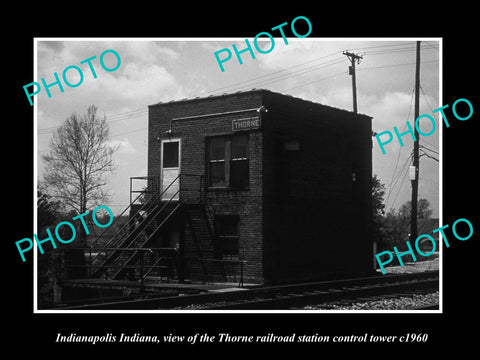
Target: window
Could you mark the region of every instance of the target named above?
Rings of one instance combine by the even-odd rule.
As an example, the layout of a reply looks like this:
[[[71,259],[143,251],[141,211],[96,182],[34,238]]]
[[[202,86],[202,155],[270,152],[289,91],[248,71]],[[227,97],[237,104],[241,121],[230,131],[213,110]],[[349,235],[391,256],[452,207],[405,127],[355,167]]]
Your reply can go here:
[[[179,166],[179,144],[178,140],[173,142],[164,142],[163,145],[163,168],[175,168]]]
[[[239,233],[238,229],[239,217],[235,215],[219,215],[215,217],[216,246],[215,249],[217,259],[218,258],[225,259],[238,258],[239,252]]]
[[[246,134],[223,137],[212,137],[209,141],[208,157],[209,167],[209,187],[248,188],[249,180],[248,146],[248,138]]]
[[[249,181],[249,177],[247,153],[247,135],[241,136],[236,136],[232,138],[232,156],[230,164],[230,183],[231,187],[236,188],[247,188]]]
[[[209,171],[210,179],[210,186],[220,186],[218,187],[226,186],[225,165],[225,138],[210,138],[210,147],[209,156],[210,166]]]

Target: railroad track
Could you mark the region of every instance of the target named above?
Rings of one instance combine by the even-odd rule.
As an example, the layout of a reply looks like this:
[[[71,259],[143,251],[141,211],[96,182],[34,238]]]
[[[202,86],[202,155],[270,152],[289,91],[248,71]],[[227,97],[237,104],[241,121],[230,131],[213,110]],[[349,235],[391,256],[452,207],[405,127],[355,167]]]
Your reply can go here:
[[[230,310],[243,309],[247,310],[286,309],[298,308],[304,306],[312,304],[329,303],[337,301],[349,302],[378,300],[379,298],[405,295],[412,294],[418,291],[424,292],[438,290],[439,279],[437,275],[432,274],[432,276],[417,278],[409,276],[405,278],[397,277],[386,282],[383,281],[377,282],[366,281],[359,279],[356,284],[349,284],[344,283],[334,284],[326,287],[322,286],[318,289],[302,289],[300,285],[296,291],[284,292],[268,295],[264,298],[257,298],[245,300],[241,300],[219,305],[215,305],[208,307],[208,309],[223,310]]]
[[[67,307],[61,308],[67,310],[100,310],[104,309],[115,310],[144,310],[148,309],[157,310],[175,309],[212,310],[269,310],[297,308],[304,305],[342,300],[357,299],[364,297],[398,295],[426,289],[434,291],[438,290],[439,284],[439,276],[437,271],[412,274],[389,275],[330,281],[315,282],[287,285],[271,286],[217,293],[207,293],[142,299]]]

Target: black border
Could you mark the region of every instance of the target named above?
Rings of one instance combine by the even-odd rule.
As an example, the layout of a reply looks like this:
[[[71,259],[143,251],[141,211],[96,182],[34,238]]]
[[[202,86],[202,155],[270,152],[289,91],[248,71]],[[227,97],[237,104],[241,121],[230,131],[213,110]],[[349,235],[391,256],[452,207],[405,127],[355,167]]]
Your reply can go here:
[[[162,357],[178,355],[180,350],[191,350],[195,354],[202,350],[230,356],[231,344],[170,345],[80,344],[55,344],[56,333],[86,335],[113,333],[118,336],[121,332],[157,335],[229,332],[233,334],[313,334],[332,335],[370,334],[401,335],[409,332],[430,334],[427,344],[342,344],[341,349],[367,350],[371,356],[387,355],[379,350],[399,348],[405,356],[416,356],[416,349],[429,349],[432,354],[441,349],[460,349],[464,353],[475,344],[476,336],[469,320],[475,312],[476,295],[472,289],[476,267],[479,228],[474,196],[478,197],[475,148],[478,125],[478,92],[474,92],[474,83],[478,75],[475,58],[475,4],[437,4],[417,10],[418,4],[385,3],[378,7],[367,3],[339,4],[337,9],[319,2],[294,8],[290,3],[266,5],[264,10],[246,3],[199,4],[199,10],[186,3],[179,9],[171,9],[161,4],[123,4],[117,3],[102,12],[97,5],[67,6],[57,11],[36,4],[23,11],[14,25],[4,22],[8,53],[3,56],[7,81],[4,94],[9,100],[4,103],[8,111],[4,119],[4,159],[6,163],[4,174],[4,256],[8,259],[4,271],[4,328],[8,331],[3,335],[4,345],[20,353],[39,351],[34,356],[62,357],[85,353],[95,354],[100,350],[113,355],[133,347],[140,355],[150,351]],[[451,224],[459,218],[469,218],[475,230],[472,238],[465,242],[451,241],[451,247],[444,250],[444,314],[240,314],[33,314],[33,299],[32,258],[21,264],[14,242],[33,232],[33,110],[26,101],[23,86],[33,80],[33,37],[228,37],[232,36],[253,37],[260,32],[299,16],[308,16],[313,26],[311,37],[442,37],[444,48],[443,79],[443,104],[451,104],[459,98],[467,98],[474,106],[474,116],[466,122],[452,121],[449,129],[444,127],[443,202],[444,224]],[[338,344],[318,344],[312,343],[297,347],[314,353],[300,352],[299,356],[319,356],[324,349],[340,349]],[[283,350],[291,346],[279,344],[256,344],[256,348]],[[249,343],[236,348],[247,353],[253,349]]]

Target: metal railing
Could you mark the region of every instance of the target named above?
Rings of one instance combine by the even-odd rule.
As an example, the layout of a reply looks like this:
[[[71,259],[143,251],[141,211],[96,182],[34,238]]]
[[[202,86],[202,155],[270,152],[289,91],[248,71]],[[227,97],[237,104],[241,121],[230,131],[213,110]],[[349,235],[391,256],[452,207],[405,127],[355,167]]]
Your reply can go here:
[[[127,269],[131,272],[133,279],[129,281],[135,281],[140,282],[140,291],[143,295],[144,289],[144,281],[154,270],[167,271],[166,275],[160,271],[160,279],[162,282],[165,277],[168,283],[173,277],[174,272],[181,275],[181,269],[179,269],[179,256],[177,248],[98,248],[94,249],[88,247],[84,248],[60,249],[60,256],[57,276],[60,281],[67,280],[76,280],[65,278],[62,269],[66,272],[69,269],[85,269],[88,277],[97,269],[107,269],[104,273],[104,281],[109,279],[109,275],[116,273],[115,269]],[[92,252],[105,253],[105,258],[108,258],[108,252],[112,251],[131,252],[142,252],[138,263],[129,265],[124,263],[116,264],[94,264],[92,260],[94,259]],[[84,256],[85,264],[65,264],[65,254],[74,251],[82,251]],[[153,263],[147,263],[145,257],[149,254],[155,257]],[[169,265],[160,265],[162,261],[167,262]],[[135,280],[134,273],[139,273]],[[109,280],[114,280],[111,276]],[[108,270],[112,270],[110,273]]]
[[[244,284],[244,264],[247,262],[244,260],[224,259],[203,259],[203,261],[218,263],[224,265],[239,265],[240,271],[239,282],[238,286],[243,288]],[[233,276],[236,277],[236,273],[234,271]]]
[[[102,239],[109,230],[116,225],[121,218],[132,208],[132,206],[143,199],[142,197],[147,193],[153,193],[158,192],[160,188],[159,184],[152,183],[152,185],[143,190],[133,201],[131,200],[129,205],[118,215],[114,219],[112,223],[109,227],[104,229],[99,235],[90,245],[90,247],[95,248],[100,239]],[[151,202],[143,201],[142,207],[138,211],[146,210],[150,206],[152,205]],[[131,217],[128,222],[122,226],[117,234],[121,232],[122,229],[127,229],[131,219]],[[114,242],[115,236],[102,246],[106,247]]]
[[[153,193],[160,190],[160,177],[142,176],[137,177],[130,177],[130,204],[133,204],[138,201],[143,201],[147,200],[141,197],[149,193]],[[133,184],[134,180],[139,180],[148,181],[146,186],[140,190],[134,190]],[[139,194],[134,199],[133,194]]]
[[[244,284],[244,265],[248,262],[244,260],[230,259],[217,259],[207,258],[189,257],[184,260],[189,260],[186,262],[191,262],[195,261],[209,263],[212,265],[222,266],[222,268],[214,270],[213,269],[209,269],[204,273],[203,280],[204,283],[213,283],[220,280],[221,277],[224,277],[228,282],[228,278],[238,279],[238,286],[243,288]],[[213,275],[218,277],[214,282]],[[188,274],[188,269],[186,269],[186,270]]]
[[[115,218],[110,227],[117,223],[119,228],[110,239],[101,244],[99,240],[106,237],[107,229],[102,232],[89,247],[71,249],[82,251],[84,259],[88,260],[85,265],[64,264],[64,268],[84,267],[89,278],[94,274],[106,277],[135,273],[139,274],[142,290],[144,278],[156,270],[168,270],[162,262],[171,262],[170,267],[174,264],[178,279],[182,282],[184,274],[188,273],[188,265],[183,263],[179,256],[178,250],[167,248],[153,248],[147,247],[150,240],[162,227],[181,203],[196,203],[205,204],[204,191],[204,176],[195,174],[180,174],[169,184],[163,188],[158,177],[132,177],[130,181],[131,202],[127,208]],[[244,265],[247,261],[232,259],[206,259],[199,256],[195,260],[207,263],[212,267],[219,268],[224,276],[239,280],[239,287],[244,285]],[[159,256],[150,264],[145,264],[145,256],[156,251],[165,251],[169,249],[176,251],[168,256]],[[133,189],[132,182],[136,180],[147,181],[147,186],[140,190]],[[166,211],[161,217],[162,211],[172,202],[177,203],[167,215]],[[124,215],[130,210],[128,221],[119,224],[119,218]],[[146,234],[146,229],[153,224],[155,228],[150,234]],[[211,216],[213,209],[207,208],[207,218]],[[205,275],[208,283],[210,271],[206,271]],[[178,187],[173,188],[176,191],[168,192],[178,183]],[[142,236],[140,245],[138,240]],[[122,268],[125,272],[119,273]],[[147,216],[140,215],[145,212]],[[168,199],[164,196],[168,194]],[[213,225],[209,221],[209,226]]]
[[[163,203],[163,207],[158,212],[162,211],[166,206],[174,201],[189,203],[200,203],[204,202],[203,191],[204,184],[202,175],[192,174],[179,174],[171,183],[166,186],[162,186],[159,177],[152,177],[146,176],[130,178],[130,203],[128,207],[124,209],[122,213],[115,218],[110,227],[118,224],[118,220],[130,210],[128,221],[124,223],[111,239],[101,246],[105,248],[110,248],[119,247],[120,242],[128,237],[131,232],[140,227],[146,227],[153,221],[148,219],[149,223],[145,224],[146,218],[141,220],[138,224],[136,222],[140,219],[136,215],[143,212],[149,213],[154,210],[159,203]],[[143,180],[148,182],[146,187],[141,190],[133,190],[132,183],[133,180]],[[108,231],[106,228],[94,241],[90,246],[92,249],[96,249],[100,239],[104,238]],[[165,195],[178,183],[178,188],[173,194],[169,194],[167,199]],[[126,247],[131,246],[136,240],[142,231],[140,231]],[[132,199],[132,194],[138,194],[133,200]],[[134,209],[135,205],[138,208]]]
[[[168,184],[162,184],[160,176],[146,176],[130,177],[130,204],[135,203],[137,199],[142,200],[148,199],[150,193],[157,200],[162,200],[163,195],[167,194],[168,190],[178,184],[178,190],[175,195],[179,195],[179,202],[187,202],[204,203],[204,175],[181,173]],[[141,190],[134,188],[133,181],[147,181],[147,185]],[[139,194],[133,201],[132,199],[134,194]],[[159,190],[157,191],[152,191],[152,187]]]
[[[188,272],[188,262],[184,263],[180,257],[179,249],[174,248],[98,248],[94,251],[104,253],[107,258],[109,251],[134,252],[140,252],[142,253],[137,263],[128,265],[123,263],[119,264],[107,264],[97,265],[92,263],[93,255],[92,248],[59,249],[59,255],[57,273],[57,278],[61,284],[64,281],[74,281],[76,280],[85,281],[84,277],[76,278],[68,278],[62,273],[62,269],[66,272],[70,269],[85,269],[86,274],[90,274],[97,269],[101,268],[106,269],[103,280],[107,280],[118,281],[119,285],[126,281],[137,282],[139,285],[139,291],[142,296],[145,291],[145,281],[147,277],[156,277],[160,278],[160,282],[170,282],[170,280],[175,279],[182,284],[184,280],[184,274]],[[244,265],[248,262],[244,260],[230,259],[186,258],[185,260],[192,260],[201,261],[222,266],[223,271],[209,271],[208,273],[216,273],[220,276],[225,276],[226,281],[230,276],[238,280],[238,287],[244,287]],[[65,252],[82,251],[85,264],[69,264],[65,263]],[[126,269],[130,271],[129,278],[121,280],[116,280],[108,276],[115,273],[118,268]],[[213,279],[208,276],[202,280],[205,283],[214,283]],[[151,255],[150,263],[145,257]],[[150,275],[157,270],[156,274]]]

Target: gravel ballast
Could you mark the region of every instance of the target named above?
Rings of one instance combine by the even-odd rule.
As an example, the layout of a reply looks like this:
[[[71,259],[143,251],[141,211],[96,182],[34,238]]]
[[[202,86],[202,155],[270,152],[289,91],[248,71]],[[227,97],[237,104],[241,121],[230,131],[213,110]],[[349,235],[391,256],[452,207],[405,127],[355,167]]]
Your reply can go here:
[[[422,294],[413,294],[409,296],[398,296],[386,298],[379,300],[374,299],[370,300],[362,301],[333,303],[310,305],[303,307],[303,310],[410,310],[418,307],[439,304],[439,291],[430,293]],[[439,254],[436,252],[430,256],[428,260],[416,262],[409,262],[402,266],[393,266],[384,268],[387,274],[400,274],[415,273],[429,271],[439,271]]]

